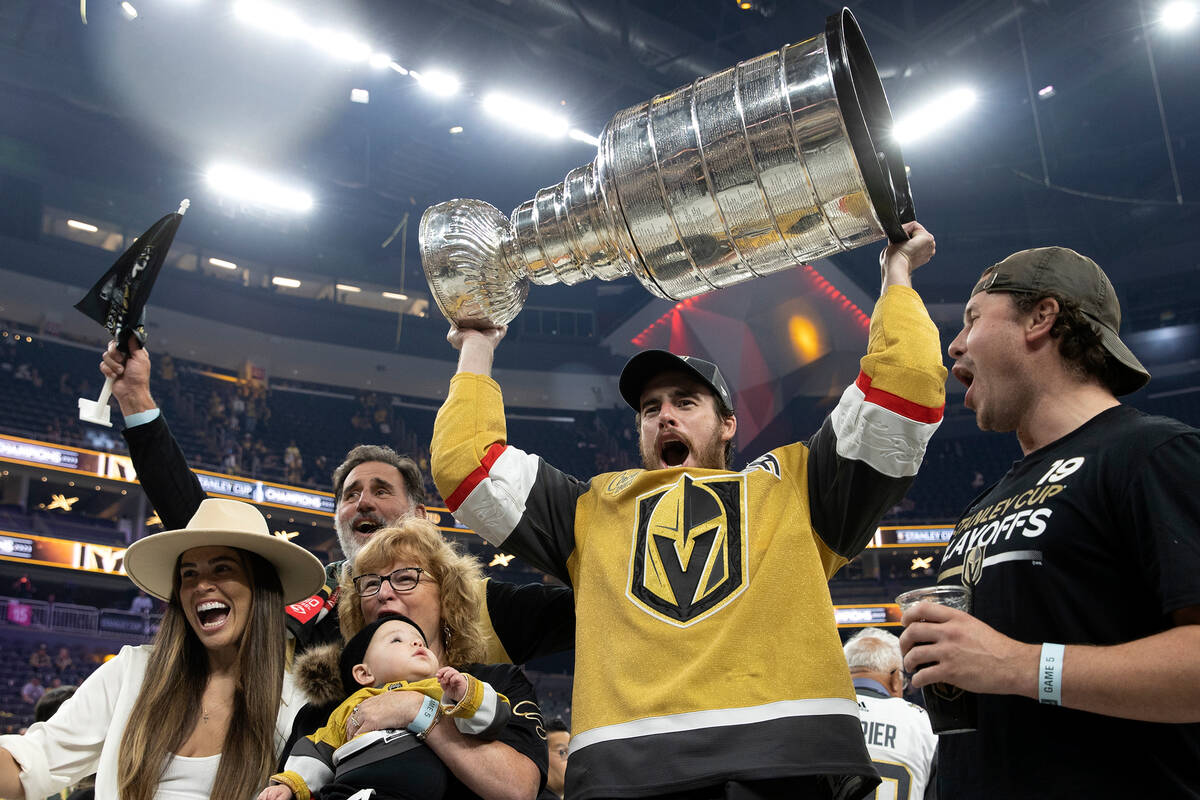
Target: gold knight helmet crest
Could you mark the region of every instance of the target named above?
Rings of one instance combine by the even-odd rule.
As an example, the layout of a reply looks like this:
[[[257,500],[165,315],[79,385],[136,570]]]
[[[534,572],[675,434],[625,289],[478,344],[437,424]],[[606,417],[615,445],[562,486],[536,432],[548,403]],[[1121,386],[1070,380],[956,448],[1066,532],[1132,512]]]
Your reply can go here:
[[[986,545],[979,545],[970,549],[964,558],[961,581],[963,585],[969,588],[974,588],[982,578],[986,551]]]
[[[719,610],[745,586],[746,535],[744,521],[742,476],[725,475],[706,479],[695,479],[685,473],[673,485],[639,498],[637,524],[628,596],[642,609],[653,616],[676,626],[685,627]]]

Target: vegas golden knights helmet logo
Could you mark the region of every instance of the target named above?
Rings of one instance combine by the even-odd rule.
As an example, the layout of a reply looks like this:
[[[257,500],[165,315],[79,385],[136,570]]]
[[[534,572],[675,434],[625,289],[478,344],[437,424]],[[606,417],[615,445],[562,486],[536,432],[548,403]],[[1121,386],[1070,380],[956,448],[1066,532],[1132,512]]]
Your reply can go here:
[[[726,475],[698,480],[684,474],[676,484],[638,498],[637,528],[631,558],[629,597],[638,606],[658,619],[680,627],[686,627],[714,613],[744,589],[746,582],[746,534],[743,508],[744,484],[742,477]]]

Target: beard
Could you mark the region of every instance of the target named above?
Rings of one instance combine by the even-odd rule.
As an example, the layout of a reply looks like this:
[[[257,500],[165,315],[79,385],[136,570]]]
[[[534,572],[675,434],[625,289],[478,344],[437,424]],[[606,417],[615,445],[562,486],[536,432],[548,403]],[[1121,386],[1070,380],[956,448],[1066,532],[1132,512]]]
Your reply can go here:
[[[358,552],[375,532],[387,526],[396,524],[400,519],[389,521],[376,514],[360,514],[351,519],[349,523],[345,523],[339,518],[335,516],[335,532],[341,549],[346,561],[353,562]],[[356,525],[364,520],[368,520],[379,526],[371,532],[359,532],[354,529]]]
[[[716,422],[711,430],[706,432],[701,442],[687,441],[690,458],[698,468],[717,469],[726,469],[726,442],[720,439],[720,422]],[[644,437],[639,436],[639,447],[643,468],[649,470],[668,468],[661,466],[661,456],[655,441],[646,441]]]

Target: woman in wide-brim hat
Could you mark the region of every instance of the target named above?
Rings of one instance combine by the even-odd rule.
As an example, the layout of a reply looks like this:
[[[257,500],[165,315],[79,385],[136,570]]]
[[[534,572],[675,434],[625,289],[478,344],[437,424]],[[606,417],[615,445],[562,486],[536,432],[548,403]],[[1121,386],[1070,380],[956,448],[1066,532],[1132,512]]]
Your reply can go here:
[[[0,797],[43,799],[95,771],[97,800],[153,800],[157,798],[252,798],[265,783],[275,764],[301,702],[285,672],[284,606],[313,594],[325,581],[320,560],[299,546],[271,534],[263,516],[254,506],[233,500],[206,499],[185,529],[157,534],[134,543],[125,554],[125,571],[139,588],[169,603],[153,645],[126,648],[91,675],[49,721],[33,725],[24,736],[0,736]]]

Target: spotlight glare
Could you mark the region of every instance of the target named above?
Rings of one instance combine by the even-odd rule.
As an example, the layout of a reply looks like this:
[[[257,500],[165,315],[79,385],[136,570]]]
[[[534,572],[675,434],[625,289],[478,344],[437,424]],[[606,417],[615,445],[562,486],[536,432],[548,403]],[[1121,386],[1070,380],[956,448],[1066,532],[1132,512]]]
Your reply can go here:
[[[305,212],[312,208],[313,200],[310,194],[297,188],[283,184],[273,179],[236,166],[224,164],[219,164],[211,166],[205,175],[208,183],[216,192],[253,204],[300,212]]]
[[[138,13],[135,7],[129,2],[126,0],[121,3],[121,8],[129,19],[135,19],[138,17]]]
[[[897,121],[893,128],[893,136],[900,144],[909,144],[917,141],[948,124],[964,114],[975,105],[977,98],[973,90],[963,87],[951,91],[937,97]]]
[[[387,53],[376,52],[371,55],[368,64],[374,69],[382,69],[387,68],[389,64],[393,63],[391,58]]]
[[[72,219],[68,219],[66,225],[73,229],[90,233],[95,233],[99,230],[97,226],[87,223]]]
[[[239,0],[234,6],[234,15],[244,23],[281,37],[290,38],[306,38],[309,34],[307,25],[292,10],[261,0]]]
[[[369,104],[369,89],[352,88],[350,98],[351,102],[361,104]]]
[[[1037,95],[1042,99],[1048,99],[1056,95],[1056,91],[1053,85],[1048,85],[1038,90]]]
[[[410,71],[409,73],[420,85],[423,89],[438,97],[449,97],[454,95],[459,91],[461,84],[458,78],[446,72],[438,70],[431,70],[424,72]]]
[[[449,133],[453,135],[459,134],[463,132],[463,126],[456,125],[449,128]]]
[[[409,71],[404,67],[395,61],[391,61],[387,66],[396,72],[402,75],[408,75]]]
[[[358,63],[368,60],[371,55],[371,48],[367,43],[345,32],[328,29],[314,29],[308,36],[310,43],[337,59],[353,63]]]
[[[1160,20],[1164,27],[1173,30],[1181,30],[1190,26],[1195,20],[1197,16],[1197,8],[1193,2],[1170,2],[1161,9]]]
[[[599,137],[587,133],[581,130],[574,128],[568,131],[568,137],[576,141],[588,144],[597,148],[600,142]]]
[[[487,113],[515,127],[537,133],[552,138],[561,138],[567,135],[569,124],[566,118],[524,101],[501,92],[491,92],[483,98],[483,107]]]

